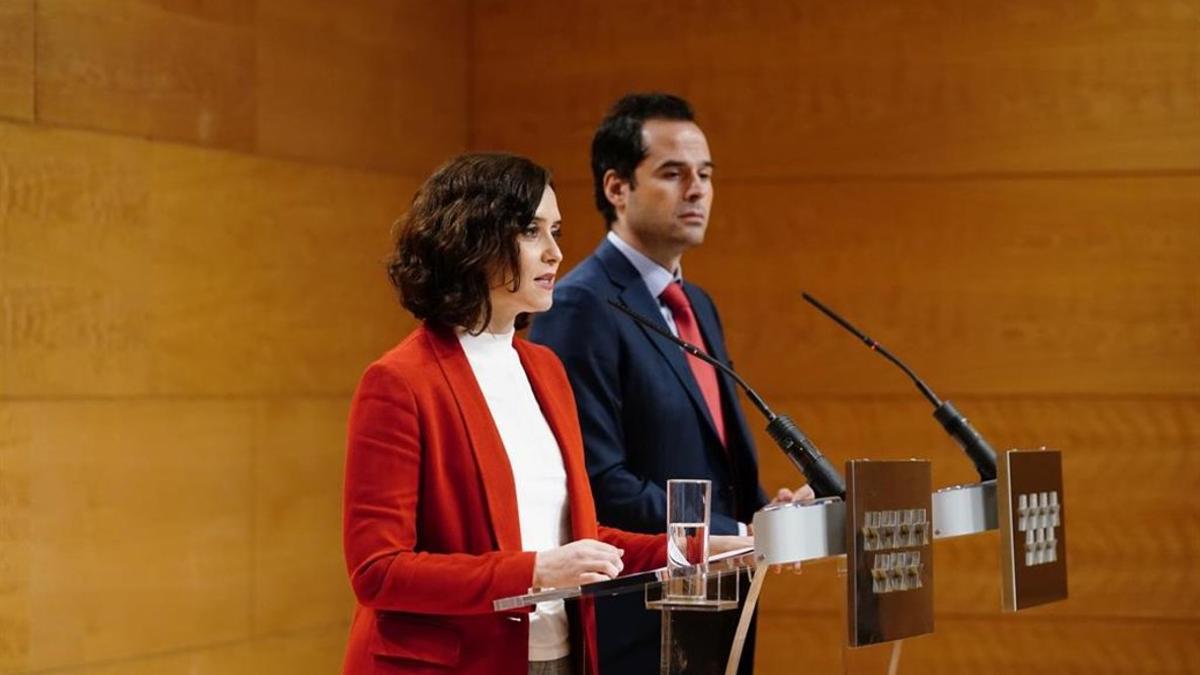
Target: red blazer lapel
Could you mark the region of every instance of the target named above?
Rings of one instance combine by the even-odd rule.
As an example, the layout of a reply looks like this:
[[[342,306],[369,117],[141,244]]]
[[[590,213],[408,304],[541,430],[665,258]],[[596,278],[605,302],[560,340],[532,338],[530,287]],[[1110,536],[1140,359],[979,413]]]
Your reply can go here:
[[[479,468],[493,532],[499,550],[522,551],[518,508],[512,469],[483,394],[457,337],[452,331],[425,326],[424,331],[450,387],[466,428],[469,442]]]
[[[543,414],[557,441],[566,471],[572,533],[572,540],[596,537],[596,515],[582,449],[582,437],[578,426],[577,413],[571,390],[563,372],[554,370],[546,357],[535,353],[535,348],[524,340],[515,339],[514,344]]]

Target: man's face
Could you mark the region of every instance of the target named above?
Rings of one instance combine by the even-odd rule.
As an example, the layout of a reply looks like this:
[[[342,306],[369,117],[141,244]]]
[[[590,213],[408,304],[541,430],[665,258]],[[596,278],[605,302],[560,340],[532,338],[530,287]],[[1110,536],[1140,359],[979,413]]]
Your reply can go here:
[[[713,165],[705,136],[695,122],[651,119],[643,124],[643,137],[647,155],[635,170],[635,188],[622,182],[620,189],[624,209],[617,203],[618,219],[643,241],[654,246],[675,249],[680,253],[703,242],[713,197],[712,175]]]

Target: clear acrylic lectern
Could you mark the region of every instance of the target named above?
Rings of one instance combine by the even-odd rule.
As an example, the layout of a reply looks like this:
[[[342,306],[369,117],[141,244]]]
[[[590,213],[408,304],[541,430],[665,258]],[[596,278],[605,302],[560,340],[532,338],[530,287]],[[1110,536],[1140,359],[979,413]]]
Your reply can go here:
[[[690,567],[665,568],[582,586],[539,591],[494,601],[495,611],[513,610],[548,600],[644,593],[648,608],[663,611],[662,675],[734,675],[744,640],[770,566],[840,558],[845,559],[847,649],[890,643],[932,632],[933,540],[1001,530],[1000,555],[1004,610],[1013,611],[1066,598],[1066,523],[1060,452],[1044,450],[1011,450],[1001,455],[998,480],[931,491],[930,462],[918,460],[888,461],[855,460],[846,463],[847,498],[767,506],[754,516],[755,548],[739,551]],[[704,587],[703,601],[672,599],[672,589],[683,583],[690,593]],[[893,649],[893,669],[898,662],[898,650]]]

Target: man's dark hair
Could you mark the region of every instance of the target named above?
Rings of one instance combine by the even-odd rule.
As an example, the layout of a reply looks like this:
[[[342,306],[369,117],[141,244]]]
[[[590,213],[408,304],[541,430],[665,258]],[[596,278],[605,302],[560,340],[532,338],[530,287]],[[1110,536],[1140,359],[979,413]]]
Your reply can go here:
[[[449,161],[428,178],[415,195],[410,209],[396,224],[393,253],[387,262],[388,275],[404,307],[419,319],[446,327],[461,326],[473,331],[485,329],[493,316],[488,286],[497,271],[513,282],[509,290],[516,291],[520,283],[518,235],[532,222],[545,189],[552,185],[550,171],[523,157],[505,154],[464,154]],[[523,328],[528,322],[527,315],[519,315],[516,328]]]
[[[604,176],[609,169],[614,170],[617,176],[629,182],[631,188],[636,187],[634,176],[636,168],[646,156],[647,151],[643,139],[643,125],[647,120],[658,119],[680,121],[694,121],[694,112],[686,100],[670,94],[653,92],[628,94],[614,104],[595,132],[591,148],[591,164],[593,176],[595,201],[609,228],[616,219],[616,211],[604,193]]]

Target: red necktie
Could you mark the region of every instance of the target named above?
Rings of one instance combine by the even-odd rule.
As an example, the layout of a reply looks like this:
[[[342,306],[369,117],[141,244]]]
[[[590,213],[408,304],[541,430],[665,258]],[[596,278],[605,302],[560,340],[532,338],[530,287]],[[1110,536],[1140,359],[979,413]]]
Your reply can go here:
[[[691,305],[680,283],[671,282],[659,297],[672,313],[679,338],[706,351]],[[713,366],[690,354],[686,354],[686,358],[709,410],[714,425],[722,445],[725,445],[725,432],[716,370]]]

